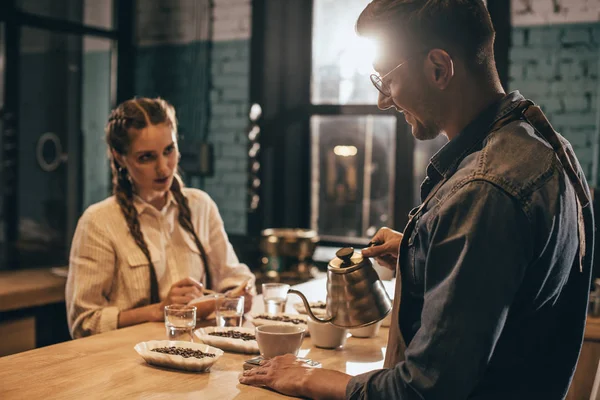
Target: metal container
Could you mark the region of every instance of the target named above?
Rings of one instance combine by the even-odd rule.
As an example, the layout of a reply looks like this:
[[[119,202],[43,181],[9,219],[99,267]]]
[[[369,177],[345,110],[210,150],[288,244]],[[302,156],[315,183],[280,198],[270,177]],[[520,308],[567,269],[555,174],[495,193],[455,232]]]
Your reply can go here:
[[[370,325],[385,318],[392,308],[392,303],[382,283],[368,258],[363,258],[361,252],[355,252],[352,247],[339,249],[336,253],[337,257],[329,262],[327,274],[327,298],[326,303],[328,317],[323,319],[319,318],[314,315],[304,294],[297,290],[291,288],[288,293],[296,294],[301,298],[310,317],[320,323],[330,323],[341,328],[355,328]]]
[[[261,231],[260,249],[263,255],[262,266],[263,271],[269,276],[275,276],[285,272],[289,272],[300,277],[311,278],[312,269],[310,263],[317,244],[320,241],[316,231],[312,230],[289,228],[272,228]]]
[[[317,233],[313,230],[298,229],[292,228],[272,228],[261,231],[261,237],[260,248],[263,253],[267,255],[272,255],[292,257],[296,258],[301,261],[312,257],[317,244],[319,240]]]

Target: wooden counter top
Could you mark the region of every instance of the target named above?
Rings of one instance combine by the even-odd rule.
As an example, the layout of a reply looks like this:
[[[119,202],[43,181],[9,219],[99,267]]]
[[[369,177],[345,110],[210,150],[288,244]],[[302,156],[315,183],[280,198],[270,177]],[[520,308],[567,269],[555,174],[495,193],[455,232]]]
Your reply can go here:
[[[600,317],[592,317],[588,316],[587,321],[585,333],[585,340],[600,341]]]
[[[0,399],[48,398],[50,392],[52,398],[112,398],[116,399],[137,398],[168,399],[188,398],[201,399],[273,399],[286,397],[270,391],[239,384],[238,377],[242,370],[243,362],[254,356],[226,352],[207,373],[192,373],[149,366],[134,350],[135,344],[142,341],[165,339],[165,329],[162,323],[148,323],[137,326],[0,358]],[[382,328],[377,337],[368,339],[349,338],[343,350],[325,350],[312,347],[309,337],[305,339],[299,354],[321,362],[325,367],[356,374],[382,367],[388,330]]]
[[[0,271],[0,312],[3,312],[61,302],[65,301],[65,290],[66,278],[58,276],[51,272],[51,268],[40,268],[36,269],[28,269],[13,271]]]
[[[143,341],[165,339],[165,328],[163,323],[147,323],[131,327],[0,358],[0,399],[6,400],[29,398],[112,398],[193,399],[274,399],[287,397],[268,390],[239,384],[238,377],[242,370],[243,362],[254,356],[226,352],[207,373],[192,373],[149,366],[133,349],[136,344]],[[381,328],[377,337],[365,339],[349,337],[343,349],[333,350],[318,349],[312,346],[310,337],[304,340],[299,355],[319,361],[326,367],[354,375],[382,367],[387,343],[388,328]],[[305,293],[310,301],[324,299],[325,283],[324,278],[295,286]],[[585,339],[600,338],[600,318],[589,318]],[[254,302],[253,312],[259,312],[263,306],[259,295]],[[291,305],[300,299],[290,295],[287,310],[291,312]],[[6,282],[2,282],[2,288],[7,288]]]
[[[243,369],[243,362],[255,356],[226,352],[207,373],[192,373],[149,366],[133,349],[136,344],[143,341],[167,339],[163,323],[147,323],[131,327],[0,358],[0,398],[4,400],[31,398],[103,398],[126,399],[133,398],[172,399],[262,399],[290,398],[268,390],[239,384],[238,377]],[[349,337],[343,349],[335,350],[318,349],[312,346],[310,337],[304,340],[299,356],[310,358],[321,362],[325,368],[331,368],[354,375],[382,367],[387,343],[388,328],[381,328],[377,337],[364,339]],[[310,298],[318,298],[325,290],[323,279],[297,286]],[[252,309],[258,311],[262,306],[262,301],[258,295]],[[291,295],[288,303],[295,303],[298,299]]]

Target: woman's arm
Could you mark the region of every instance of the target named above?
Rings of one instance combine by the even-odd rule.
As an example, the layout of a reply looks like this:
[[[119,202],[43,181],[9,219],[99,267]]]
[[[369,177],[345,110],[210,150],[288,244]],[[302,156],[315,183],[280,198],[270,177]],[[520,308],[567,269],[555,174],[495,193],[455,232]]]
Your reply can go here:
[[[69,327],[72,338],[76,338],[116,329],[118,324],[119,308],[109,306],[108,297],[113,287],[113,279],[115,271],[116,257],[112,242],[106,232],[95,220],[93,215],[86,211],[79,221],[72,242],[66,290],[66,301]]]
[[[247,280],[250,293],[256,293],[254,286],[255,276],[245,264],[241,263],[236,255],[225,231],[224,224],[217,207],[214,201],[207,196],[208,206],[209,240],[210,252],[207,256],[209,261],[209,267],[213,280],[212,285],[214,290],[221,292],[234,288]]]
[[[203,286],[200,282],[190,277],[186,277],[172,285],[166,297],[161,302],[133,309],[122,311],[119,315],[119,328],[138,324],[146,322],[159,322],[164,320],[164,307],[173,304],[179,304],[183,305],[188,304],[190,300],[197,298],[202,296]]]
[[[163,306],[159,303],[153,304],[128,310],[120,311],[118,318],[118,328],[122,328],[146,322],[158,322],[164,320],[163,311]]]

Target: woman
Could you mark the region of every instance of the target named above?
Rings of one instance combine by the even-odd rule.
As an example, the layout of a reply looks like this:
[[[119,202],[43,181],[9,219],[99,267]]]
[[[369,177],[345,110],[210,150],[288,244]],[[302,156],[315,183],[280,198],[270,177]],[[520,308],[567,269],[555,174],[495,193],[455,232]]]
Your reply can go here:
[[[254,287],[254,277],[246,265],[239,263],[226,234],[216,205],[206,193],[196,189],[184,188],[177,172],[179,157],[177,138],[177,125],[174,108],[162,99],[140,98],[126,101],[112,111],[106,129],[106,139],[109,149],[113,179],[113,196],[88,208],[79,221],[72,244],[66,294],[69,328],[73,339],[149,321],[163,321],[163,306],[171,304],[185,304],[202,295],[205,287],[224,292],[247,282],[245,308],[250,309]]]

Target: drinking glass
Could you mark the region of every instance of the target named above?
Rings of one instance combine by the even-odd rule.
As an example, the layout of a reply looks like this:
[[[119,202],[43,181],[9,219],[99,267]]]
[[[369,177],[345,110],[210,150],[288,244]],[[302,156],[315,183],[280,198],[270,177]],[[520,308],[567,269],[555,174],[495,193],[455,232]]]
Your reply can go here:
[[[169,305],[164,307],[165,323],[166,331],[168,340],[183,341],[193,341],[193,331],[196,325],[196,306],[180,305]]]
[[[290,287],[288,284],[276,283],[266,283],[262,285],[262,293],[264,304],[264,309],[267,314],[272,315],[283,313],[285,309],[287,298],[287,294]]]
[[[216,297],[216,327],[240,327],[242,324],[244,309],[244,296],[234,297],[229,297],[222,295]]]

